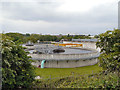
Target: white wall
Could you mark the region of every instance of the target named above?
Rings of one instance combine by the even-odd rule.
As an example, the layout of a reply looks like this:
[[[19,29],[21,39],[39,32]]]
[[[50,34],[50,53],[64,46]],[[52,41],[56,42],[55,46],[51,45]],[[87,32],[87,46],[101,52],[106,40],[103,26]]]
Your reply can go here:
[[[89,49],[93,49],[99,51],[100,53],[100,48],[97,48],[96,46],[96,42],[80,42],[83,44],[83,48]]]

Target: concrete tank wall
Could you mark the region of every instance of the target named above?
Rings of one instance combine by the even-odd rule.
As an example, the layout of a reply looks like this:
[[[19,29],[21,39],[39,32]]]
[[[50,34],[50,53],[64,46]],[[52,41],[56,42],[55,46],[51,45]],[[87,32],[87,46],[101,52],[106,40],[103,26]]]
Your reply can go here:
[[[96,64],[98,61],[98,59],[96,58],[90,58],[92,59],[84,60],[85,59],[81,60],[71,60],[57,61],[53,61],[49,60],[51,61],[46,61],[46,63],[44,65],[45,68],[70,68],[79,67],[92,65]],[[32,64],[38,67],[40,65],[41,61],[38,61],[33,63]]]
[[[48,68],[70,68],[79,67],[92,65],[96,64],[98,61],[96,57],[95,59],[87,60],[72,60],[58,61],[48,61],[45,63],[45,67]]]

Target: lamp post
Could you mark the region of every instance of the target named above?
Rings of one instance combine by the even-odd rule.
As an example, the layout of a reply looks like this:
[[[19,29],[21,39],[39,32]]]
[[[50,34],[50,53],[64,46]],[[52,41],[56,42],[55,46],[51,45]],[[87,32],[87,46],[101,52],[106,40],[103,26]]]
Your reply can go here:
[[[118,3],[118,28],[120,31],[120,0]]]

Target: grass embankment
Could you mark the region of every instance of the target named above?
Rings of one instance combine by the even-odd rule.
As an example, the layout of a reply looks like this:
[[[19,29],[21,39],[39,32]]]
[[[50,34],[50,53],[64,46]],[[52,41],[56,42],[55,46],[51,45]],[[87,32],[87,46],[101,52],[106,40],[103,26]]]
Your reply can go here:
[[[33,84],[33,88],[118,88],[120,87],[117,82],[118,82],[118,78],[119,79],[116,74],[111,73],[107,75],[101,74],[102,75],[98,74],[90,75],[86,76],[85,74],[85,76],[75,77],[69,77],[57,79],[53,80],[54,79],[42,80],[36,80]]]
[[[89,75],[90,74],[97,73],[103,69],[99,67],[97,63],[96,65],[82,67],[76,68],[43,68],[45,69],[37,68],[35,70],[36,76],[40,76],[42,78],[51,78],[49,77],[53,78],[60,77],[64,77],[73,76],[74,75],[75,76],[88,74]]]
[[[110,73],[107,75],[101,73],[100,75],[99,72],[100,70],[101,72],[102,68],[98,67],[97,63],[96,65],[82,67],[76,68],[46,68],[42,69],[40,68],[36,68],[35,71],[37,76],[43,77],[45,78],[37,80],[34,82],[33,83],[32,87],[35,88],[119,88],[118,81],[119,78],[118,77],[116,74],[117,73]],[[74,76],[73,74],[74,71]],[[51,79],[50,77],[51,74]],[[57,78],[58,77],[60,78]]]

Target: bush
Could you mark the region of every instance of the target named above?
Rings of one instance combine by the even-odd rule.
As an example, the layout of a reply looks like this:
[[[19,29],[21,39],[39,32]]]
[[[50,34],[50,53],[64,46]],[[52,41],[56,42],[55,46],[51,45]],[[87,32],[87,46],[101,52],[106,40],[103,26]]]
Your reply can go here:
[[[97,48],[98,46],[101,50],[101,51],[102,55],[101,53],[99,60],[100,58],[100,66],[102,66],[104,70],[111,72],[116,72],[114,71],[120,72],[120,30],[116,30],[112,31],[108,31],[99,35],[99,41],[95,44],[97,44]]]
[[[110,73],[106,75],[104,74],[95,74],[80,76],[70,77],[55,79],[48,79],[44,80],[40,79],[41,80],[36,80],[33,84],[33,88],[108,88],[106,89],[115,88],[119,88],[118,84],[117,83],[118,79],[119,79],[116,73]]]
[[[26,52],[25,52],[23,47],[18,44],[16,44],[8,37],[4,35],[3,34],[2,41],[2,49],[1,54],[2,52],[2,88],[17,88],[22,87],[20,88],[26,87],[30,87],[30,86],[34,79],[34,75],[33,70],[34,69],[29,59],[31,57],[28,57]]]

